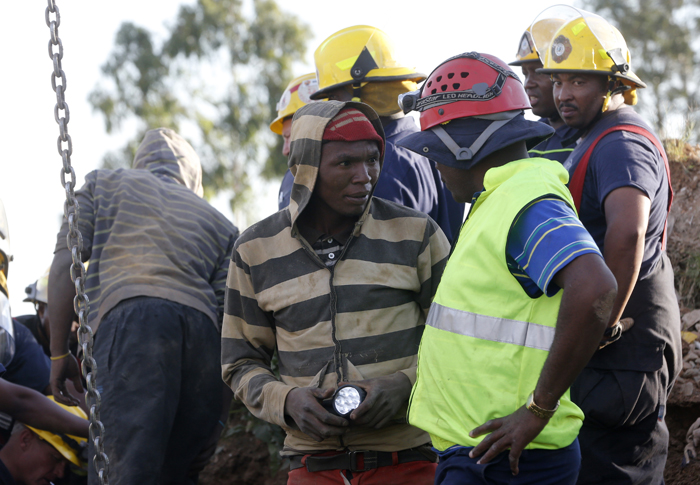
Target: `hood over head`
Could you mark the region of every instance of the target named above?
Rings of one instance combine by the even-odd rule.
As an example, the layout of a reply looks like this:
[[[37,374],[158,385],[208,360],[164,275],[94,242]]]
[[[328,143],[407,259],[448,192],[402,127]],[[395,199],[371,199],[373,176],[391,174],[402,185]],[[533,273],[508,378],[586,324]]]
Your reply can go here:
[[[165,175],[185,186],[201,197],[203,196],[202,177],[202,168],[200,160],[193,148],[188,142],[174,131],[167,128],[157,128],[147,132],[137,150],[133,163],[132,168],[137,169],[144,169],[156,174]]]
[[[323,138],[327,125],[345,108],[354,108],[365,115],[385,144],[386,138],[378,114],[367,104],[349,101],[345,102],[330,100],[322,103],[311,103],[299,109],[294,115],[291,134],[291,145],[288,165],[294,177],[294,182],[291,193],[289,208],[292,225],[308,204],[314,189],[318,175],[322,152]],[[382,148],[379,167],[383,166],[384,154]],[[369,210],[370,203],[365,210]]]

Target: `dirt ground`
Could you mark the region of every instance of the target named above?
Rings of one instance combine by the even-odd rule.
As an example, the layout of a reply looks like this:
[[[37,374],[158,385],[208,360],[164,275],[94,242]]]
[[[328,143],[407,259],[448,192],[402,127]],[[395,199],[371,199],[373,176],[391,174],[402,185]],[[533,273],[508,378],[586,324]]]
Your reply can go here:
[[[675,194],[674,206],[669,221],[668,253],[676,270],[676,285],[682,314],[700,307],[700,206],[700,148],[682,144],[675,147],[667,145]],[[233,416],[229,421],[216,453],[200,476],[200,484],[205,485],[285,485],[287,477],[287,469],[283,468],[273,473],[267,444],[257,438],[250,432],[240,431],[245,425],[238,416]],[[681,470],[681,465],[683,450],[686,444],[686,431],[700,416],[700,384],[695,386],[691,395],[682,392],[681,386],[675,386],[669,399],[666,419],[670,435],[669,454],[665,472],[666,485],[700,485],[700,459],[694,461]],[[688,352],[689,345],[684,342],[684,355]]]
[[[287,469],[281,469],[276,474],[272,473],[270,457],[267,444],[257,438],[250,432],[232,432],[244,426],[240,417],[233,416],[229,421],[214,455],[205,469],[200,474],[199,484],[204,485],[285,485],[287,480]]]

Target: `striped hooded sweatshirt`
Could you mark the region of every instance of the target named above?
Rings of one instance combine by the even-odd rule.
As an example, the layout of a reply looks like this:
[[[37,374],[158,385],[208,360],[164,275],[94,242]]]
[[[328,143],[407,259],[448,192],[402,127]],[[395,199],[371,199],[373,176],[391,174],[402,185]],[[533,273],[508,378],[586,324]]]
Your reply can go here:
[[[83,237],[83,261],[89,260],[85,289],[90,302],[89,324],[95,332],[105,314],[123,300],[140,296],[154,297],[177,302],[206,314],[218,329],[222,318],[228,262],[238,230],[230,221],[202,198],[202,170],[199,158],[189,143],[171,129],[159,128],[147,132],[136,153],[132,169],[96,170],[87,174],[85,185],[75,194],[80,205],[79,228]],[[65,219],[57,238],[56,251],[65,249],[68,225]]]
[[[236,242],[229,270],[222,335],[222,375],[236,395],[256,417],[283,427],[287,434],[283,454],[288,455],[327,450],[356,450],[397,451],[429,443],[428,434],[405,423],[405,407],[389,425],[379,430],[351,425],[345,435],[317,442],[299,430],[283,412],[286,395],[296,387],[335,388],[341,381],[355,381],[402,372],[415,382],[417,352],[427,312],[443,271],[449,251],[448,241],[435,222],[425,214],[372,196],[333,266],[327,267],[299,232],[296,222],[310,202],[319,171],[323,134],[327,124],[345,107],[356,108],[365,114],[382,137],[384,133],[376,113],[364,103],[328,101],[306,105],[294,115],[289,165],[295,178],[289,206],[247,229]],[[279,378],[270,369],[275,348],[278,352]]]

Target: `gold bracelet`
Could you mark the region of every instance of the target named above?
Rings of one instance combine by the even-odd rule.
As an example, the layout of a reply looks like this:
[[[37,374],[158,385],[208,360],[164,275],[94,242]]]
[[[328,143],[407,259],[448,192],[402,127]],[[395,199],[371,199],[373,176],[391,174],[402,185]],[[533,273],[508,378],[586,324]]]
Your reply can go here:
[[[54,357],[55,356],[50,356],[50,360],[53,361],[61,360],[62,359],[71,355],[70,352],[67,352],[67,353],[60,356]]]
[[[534,390],[528,397],[525,407],[535,415],[542,419],[550,419],[558,409],[560,402],[558,400],[554,408],[550,410],[542,408],[534,402]]]

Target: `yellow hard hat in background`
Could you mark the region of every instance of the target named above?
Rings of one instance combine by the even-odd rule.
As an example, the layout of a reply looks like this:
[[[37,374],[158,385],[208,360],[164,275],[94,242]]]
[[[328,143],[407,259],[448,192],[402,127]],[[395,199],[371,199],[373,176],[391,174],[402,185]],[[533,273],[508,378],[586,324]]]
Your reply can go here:
[[[426,78],[425,74],[417,73],[414,67],[406,67],[397,57],[397,53],[392,41],[386,33],[377,28],[364,25],[359,25],[340,30],[325,39],[315,51],[314,57],[319,87],[318,91],[312,95],[312,99],[322,99],[328,97],[329,91],[345,85],[357,85],[370,81],[409,81],[420,82]]]
[[[0,274],[0,286],[5,294],[8,295],[8,292],[6,284],[6,280],[9,269],[9,262],[13,259],[10,248],[10,241],[9,226],[2,200],[0,198]]]
[[[552,36],[549,46],[543,50],[537,49],[544,54],[543,63],[543,69],[538,72],[549,73],[561,72],[566,73],[578,72],[593,74],[603,74],[621,79],[623,83],[633,88],[643,88],[647,86],[633,73],[631,66],[631,56],[625,40],[619,31],[602,17],[573,7],[567,7],[577,14],[558,29]],[[533,33],[536,42],[537,38]]]
[[[83,438],[67,435],[59,435],[46,431],[27,426],[31,430],[44,440],[53,446],[61,455],[72,463],[79,467],[85,467],[84,456],[82,461],[81,456],[83,452],[87,447],[87,441]],[[52,395],[46,397],[68,412],[83,419],[87,419],[86,415],[81,408],[74,406],[67,406],[55,401]]]
[[[528,62],[538,61],[542,62],[544,53],[547,49],[554,33],[561,27],[565,20],[557,18],[538,19],[530,26],[526,29],[521,38],[516,56],[516,60],[509,63],[509,65],[518,66]]]
[[[276,118],[270,125],[270,130],[279,135],[282,135],[284,120],[288,117],[293,116],[296,111],[303,106],[314,101],[310,98],[318,89],[318,84],[315,73],[310,73],[298,77],[292,80],[286,88],[276,107],[278,113]]]

